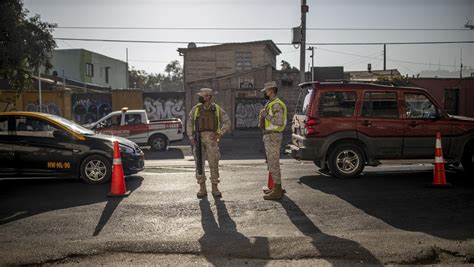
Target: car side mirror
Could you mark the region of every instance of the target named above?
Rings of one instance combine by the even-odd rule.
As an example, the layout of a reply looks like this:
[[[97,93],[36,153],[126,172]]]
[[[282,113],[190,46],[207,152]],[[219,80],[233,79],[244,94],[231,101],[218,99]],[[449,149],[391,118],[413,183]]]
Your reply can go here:
[[[442,118],[441,114],[441,110],[438,108],[435,109],[434,119],[437,120]]]
[[[53,135],[55,138],[68,139],[70,137],[65,131],[59,130],[55,130],[54,132],[53,130]]]

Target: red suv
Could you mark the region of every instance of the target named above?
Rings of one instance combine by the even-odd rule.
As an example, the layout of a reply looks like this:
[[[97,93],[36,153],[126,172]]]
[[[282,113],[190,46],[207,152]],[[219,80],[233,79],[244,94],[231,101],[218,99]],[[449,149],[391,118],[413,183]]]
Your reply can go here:
[[[319,83],[304,83],[299,85],[306,94],[292,121],[292,141],[286,148],[286,152],[297,160],[312,160],[322,171],[341,178],[358,176],[366,166],[378,166],[381,159],[434,159],[436,131],[441,133],[444,157],[446,164],[462,164],[466,172],[472,174],[474,169],[473,159],[474,143],[474,118],[448,115],[426,90],[418,88],[394,87],[361,83]]]

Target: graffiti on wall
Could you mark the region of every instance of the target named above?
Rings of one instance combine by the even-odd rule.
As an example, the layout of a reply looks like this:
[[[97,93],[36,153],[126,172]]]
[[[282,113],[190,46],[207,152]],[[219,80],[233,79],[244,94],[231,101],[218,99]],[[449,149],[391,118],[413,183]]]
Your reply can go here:
[[[185,126],[186,113],[185,108],[184,93],[180,92],[179,93],[163,92],[157,92],[155,93],[148,93],[144,94],[144,107],[150,120],[155,120],[169,118],[180,118],[183,123],[183,129]]]
[[[72,103],[72,117],[74,121],[80,124],[85,124],[94,122],[108,114],[112,111],[112,105],[111,96],[107,94],[73,94],[71,99]]]
[[[236,107],[235,118],[236,128],[254,128],[258,127],[258,120],[260,111],[264,106],[264,100],[260,98],[236,98]]]
[[[5,112],[15,110],[15,108],[16,102],[14,98],[8,97],[1,97],[0,95],[0,112]]]
[[[52,114],[56,115],[60,115],[60,110],[56,103],[52,103],[45,102],[47,103],[42,103],[40,108],[40,104],[37,102],[29,102],[25,107],[25,111],[34,112],[40,112]]]

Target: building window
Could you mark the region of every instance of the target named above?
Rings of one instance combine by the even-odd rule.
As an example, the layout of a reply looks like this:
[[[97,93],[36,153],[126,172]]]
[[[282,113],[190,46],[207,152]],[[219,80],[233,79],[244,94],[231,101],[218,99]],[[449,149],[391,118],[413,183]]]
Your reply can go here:
[[[86,63],[86,76],[93,77],[94,75],[94,71],[93,64],[89,63]]]
[[[236,54],[236,69],[239,70],[250,70],[252,67],[252,52],[250,51],[237,51]]]
[[[445,89],[444,95],[445,101],[445,109],[449,114],[454,115],[458,115],[459,113],[458,106],[459,108],[459,89]]]
[[[105,82],[108,83],[109,83],[109,73],[110,67],[105,67]]]

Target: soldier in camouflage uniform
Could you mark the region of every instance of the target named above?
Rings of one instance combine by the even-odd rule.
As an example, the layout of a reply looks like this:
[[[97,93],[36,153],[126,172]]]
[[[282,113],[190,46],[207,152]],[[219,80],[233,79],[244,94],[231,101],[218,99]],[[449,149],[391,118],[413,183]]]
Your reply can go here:
[[[283,194],[283,191],[281,183],[280,154],[282,139],[282,133],[285,129],[287,120],[287,108],[283,101],[280,100],[277,96],[278,89],[275,81],[271,81],[264,84],[264,88],[262,91],[268,102],[260,112],[259,121],[259,126],[263,131],[263,138],[267,159],[267,163],[268,169],[274,180],[274,188],[264,196],[264,200],[280,200]]]
[[[199,185],[200,183],[200,189],[196,196],[199,198],[207,196],[205,171],[202,175],[198,174],[197,168],[196,145],[196,140],[194,140],[195,122],[198,121],[198,125],[201,139],[203,167],[205,163],[206,158],[210,169],[210,180],[212,184],[212,195],[215,197],[221,197],[222,195],[217,186],[220,181],[219,178],[219,168],[218,170],[220,156],[219,145],[219,141],[222,135],[230,130],[231,123],[227,113],[218,105],[212,102],[213,91],[209,88],[202,88],[198,94],[200,103],[194,106],[189,113],[186,125],[187,127],[187,133],[193,147],[193,153],[196,164],[196,178]]]

